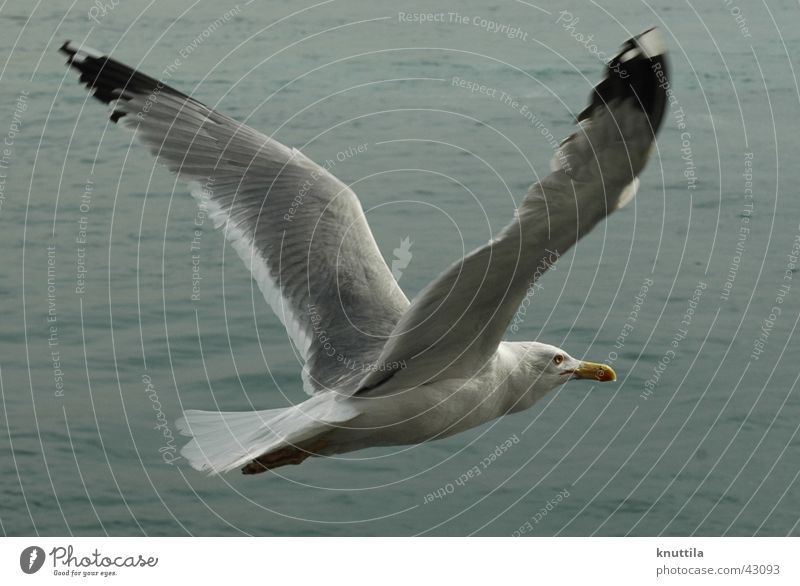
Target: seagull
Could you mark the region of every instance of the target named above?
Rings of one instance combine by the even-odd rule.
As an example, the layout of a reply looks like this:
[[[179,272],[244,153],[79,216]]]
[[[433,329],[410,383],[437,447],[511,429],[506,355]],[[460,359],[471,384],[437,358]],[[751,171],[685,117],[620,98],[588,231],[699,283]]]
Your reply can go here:
[[[575,131],[560,144],[553,159],[551,173],[530,187],[510,223],[487,243],[452,264],[409,301],[396,282],[373,237],[359,200],[351,188],[305,155],[159,81],[93,49],[66,42],[60,49],[94,98],[109,105],[109,120],[128,130],[168,169],[189,184],[189,191],[240,256],[272,310],[282,322],[303,363],[301,379],[309,398],[290,407],[246,412],[185,411],[175,425],[191,439],[180,452],[194,468],[214,475],[239,468],[246,474],[259,473],[319,456],[332,456],[372,447],[412,445],[448,437],[505,415],[528,409],[553,389],[573,379],[612,381],[617,377],[612,367],[576,358],[561,349],[545,343],[503,341],[504,334],[531,286],[553,263],[606,216],[633,199],[665,113],[668,87],[666,49],[662,34],[655,27],[627,40],[617,55],[606,64],[604,79],[593,88],[588,105],[577,117]]]

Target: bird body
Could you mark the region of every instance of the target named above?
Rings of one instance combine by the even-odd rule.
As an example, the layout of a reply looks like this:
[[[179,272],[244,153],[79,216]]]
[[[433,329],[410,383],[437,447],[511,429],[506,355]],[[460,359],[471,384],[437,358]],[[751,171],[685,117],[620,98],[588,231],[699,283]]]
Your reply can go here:
[[[614,380],[616,374],[608,367],[571,358],[556,347],[536,342],[502,342],[492,357],[471,376],[463,378],[448,378],[413,387],[406,387],[396,381],[390,381],[375,390],[380,394],[342,395],[331,392],[316,395],[304,402],[286,409],[239,413],[187,411],[178,425],[183,432],[191,432],[195,439],[182,453],[191,461],[209,463],[199,468],[221,471],[237,468],[254,460],[244,471],[254,473],[291,463],[298,463],[310,456],[330,456],[371,447],[413,445],[447,437],[478,426],[504,415],[527,409],[553,388],[575,377],[600,381]],[[226,464],[218,463],[210,456],[220,453]],[[238,458],[231,459],[230,454],[238,454]],[[552,360],[560,356],[558,365]]]
[[[574,378],[607,381],[617,378],[611,367],[575,359],[559,348],[538,342],[507,342],[502,337],[533,282],[600,221],[633,198],[666,108],[666,52],[659,32],[653,28],[627,41],[606,69],[606,78],[594,88],[589,106],[578,115],[578,129],[558,147],[551,174],[532,185],[509,224],[488,243],[455,262],[409,301],[395,281],[410,259],[410,240],[403,241],[390,271],[374,240],[359,200],[350,188],[302,154],[99,52],[66,43],[61,49],[96,99],[111,105],[111,120],[129,130],[169,169],[191,184],[191,192],[247,265],[269,305],[284,325],[304,364],[301,375],[308,399],[290,407],[240,413],[187,410],[176,425],[192,439],[181,451],[194,468],[218,474],[238,467],[250,474],[301,462],[311,456],[331,456],[377,446],[412,445],[446,437],[530,407],[551,390]]]

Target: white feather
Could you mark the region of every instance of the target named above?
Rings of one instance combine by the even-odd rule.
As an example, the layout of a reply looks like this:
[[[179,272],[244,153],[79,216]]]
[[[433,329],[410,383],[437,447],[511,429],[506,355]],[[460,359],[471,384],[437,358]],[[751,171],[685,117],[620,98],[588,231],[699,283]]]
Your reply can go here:
[[[226,472],[238,468],[261,455],[314,437],[332,426],[344,424],[360,414],[354,405],[335,401],[332,393],[316,395],[303,403],[286,408],[251,412],[219,412],[188,410],[175,422],[180,433],[194,437],[181,451],[181,455],[186,458],[193,468],[215,474]]]
[[[628,186],[624,188],[620,196],[615,209],[620,209],[625,206],[633,200],[637,194],[640,183],[639,179],[637,176]]]

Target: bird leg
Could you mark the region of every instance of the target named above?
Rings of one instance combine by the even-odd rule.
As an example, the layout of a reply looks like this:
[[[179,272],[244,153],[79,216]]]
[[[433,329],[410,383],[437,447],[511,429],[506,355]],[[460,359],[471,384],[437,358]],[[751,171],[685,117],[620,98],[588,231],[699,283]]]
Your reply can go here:
[[[287,465],[299,465],[308,458],[317,455],[319,450],[325,445],[325,441],[321,440],[313,444],[307,449],[302,448],[295,446],[287,446],[274,451],[267,452],[256,458],[251,461],[241,469],[243,474],[258,474],[276,468]]]

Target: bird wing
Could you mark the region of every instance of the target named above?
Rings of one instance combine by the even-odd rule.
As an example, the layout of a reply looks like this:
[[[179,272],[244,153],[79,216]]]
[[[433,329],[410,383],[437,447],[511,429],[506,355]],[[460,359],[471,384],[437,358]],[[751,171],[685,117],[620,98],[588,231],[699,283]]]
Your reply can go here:
[[[471,377],[492,357],[529,287],[570,247],[610,213],[634,197],[639,174],[647,161],[667,104],[667,68],[664,43],[660,32],[653,28],[627,41],[618,55],[608,63],[605,78],[594,89],[589,106],[579,114],[577,130],[560,145],[551,174],[531,187],[512,220],[494,239],[449,267],[418,294],[391,334],[373,370],[359,384],[356,394],[388,392],[391,388],[408,388],[442,379]]]
[[[353,388],[364,375],[365,365],[375,361],[389,334],[409,304],[382,257],[356,194],[327,170],[300,153],[158,81],[96,51],[67,43],[60,48],[96,99],[111,105],[110,119],[133,131],[150,152],[181,178],[190,182],[191,192],[242,258],[270,306],[281,320],[304,361],[303,374],[304,388],[311,394],[326,389]]]

